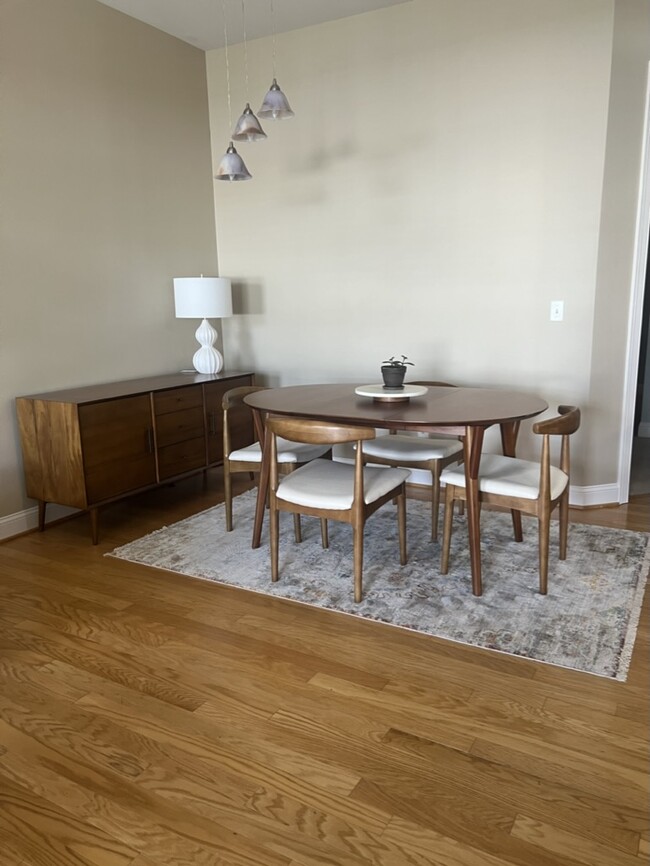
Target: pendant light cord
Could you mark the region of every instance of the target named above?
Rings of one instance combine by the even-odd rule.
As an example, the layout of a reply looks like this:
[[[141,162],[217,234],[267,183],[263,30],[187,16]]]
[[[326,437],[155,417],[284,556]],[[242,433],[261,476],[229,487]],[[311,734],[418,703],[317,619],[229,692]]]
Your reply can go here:
[[[225,58],[226,64],[227,96],[228,113],[229,123],[229,132],[232,128],[231,96],[230,91],[230,73],[228,47],[228,38],[226,12],[226,5],[225,0],[222,0],[223,23],[224,29]]]
[[[247,53],[246,25],[245,16],[245,9],[244,0],[241,1],[242,12],[242,28],[243,32],[244,54],[245,80],[245,92],[246,100],[248,103],[249,89],[248,60]]]
[[[271,21],[272,29],[272,64],[273,78],[276,79],[276,33],[275,24],[274,7],[273,0],[270,0]]]

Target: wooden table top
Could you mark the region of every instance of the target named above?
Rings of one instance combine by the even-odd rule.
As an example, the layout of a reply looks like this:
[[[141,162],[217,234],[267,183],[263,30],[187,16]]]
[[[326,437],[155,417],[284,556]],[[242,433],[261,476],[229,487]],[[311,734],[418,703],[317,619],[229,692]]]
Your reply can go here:
[[[429,386],[425,395],[411,399],[407,402],[381,402],[354,394],[357,384],[315,384],[282,387],[260,391],[247,396],[244,401],[253,408],[276,414],[287,414],[308,418],[316,418],[350,424],[366,424],[380,428],[395,429],[429,430],[433,427],[462,428],[469,426],[487,426],[521,420],[535,416],[546,410],[549,404],[537,396],[506,389],[492,389],[461,387]]]

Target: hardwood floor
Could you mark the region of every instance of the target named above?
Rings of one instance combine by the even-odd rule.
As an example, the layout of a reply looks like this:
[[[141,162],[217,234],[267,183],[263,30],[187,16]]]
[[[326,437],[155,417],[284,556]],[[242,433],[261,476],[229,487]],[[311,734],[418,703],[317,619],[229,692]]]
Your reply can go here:
[[[0,545],[0,866],[181,866],[361,866],[506,866],[641,866],[650,853],[647,812],[649,641],[647,596],[628,681],[621,683],[497,654],[103,557],[111,548],[221,501],[221,476],[215,472],[204,489],[199,477],[113,506],[102,512],[100,546],[91,546],[86,515]],[[625,507],[572,511],[572,520],[646,531],[650,525],[650,496],[641,496]]]

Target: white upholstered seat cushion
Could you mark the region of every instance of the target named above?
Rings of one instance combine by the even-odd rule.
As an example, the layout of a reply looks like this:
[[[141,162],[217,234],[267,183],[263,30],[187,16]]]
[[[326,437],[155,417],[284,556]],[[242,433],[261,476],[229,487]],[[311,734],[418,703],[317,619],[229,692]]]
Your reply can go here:
[[[277,498],[299,505],[334,510],[345,510],[350,508],[353,502],[354,480],[354,466],[347,463],[321,459],[317,459],[285,476],[279,481]],[[371,503],[401,484],[410,475],[407,470],[390,468],[365,466],[364,471],[364,499],[366,503]]]
[[[307,443],[293,442],[277,436],[278,463],[304,463],[323,456],[331,447],[327,445],[315,445]],[[256,442],[243,448],[234,451],[229,454],[229,460],[256,463],[261,463],[262,455],[260,444]]]
[[[381,436],[363,443],[363,451],[366,455],[379,457],[397,462],[401,460],[412,461],[422,461],[445,458],[458,452],[460,459],[463,449],[462,443],[456,439],[428,438],[397,434]]]
[[[482,453],[479,471],[479,490],[488,493],[534,500],[539,498],[540,468],[539,463],[499,455]],[[556,499],[564,491],[569,477],[557,467],[550,466],[551,499]],[[441,473],[441,482],[465,488],[465,473],[463,467],[448,467]]]

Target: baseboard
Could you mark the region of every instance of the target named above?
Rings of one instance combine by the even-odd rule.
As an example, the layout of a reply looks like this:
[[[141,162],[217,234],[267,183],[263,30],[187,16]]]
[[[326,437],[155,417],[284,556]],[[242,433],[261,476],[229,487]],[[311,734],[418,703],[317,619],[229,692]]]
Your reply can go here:
[[[35,507],[0,518],[0,541],[20,535],[38,528],[38,508]],[[48,504],[46,512],[46,524],[56,521],[75,513],[78,513],[78,509],[52,504]]]
[[[598,485],[579,487],[571,485],[570,490],[569,501],[572,506],[585,508],[606,505],[617,505],[620,501],[620,493],[618,484],[607,484],[605,485]]]
[[[570,486],[570,504],[575,507],[593,507],[604,505],[619,504],[619,489],[617,484],[580,487]],[[33,530],[38,527],[38,511],[37,506],[17,513],[0,518],[0,541],[8,539]],[[46,525],[78,512],[78,509],[71,508],[48,503],[46,515]],[[407,486],[420,487],[430,487],[430,474],[422,470],[413,470]]]

